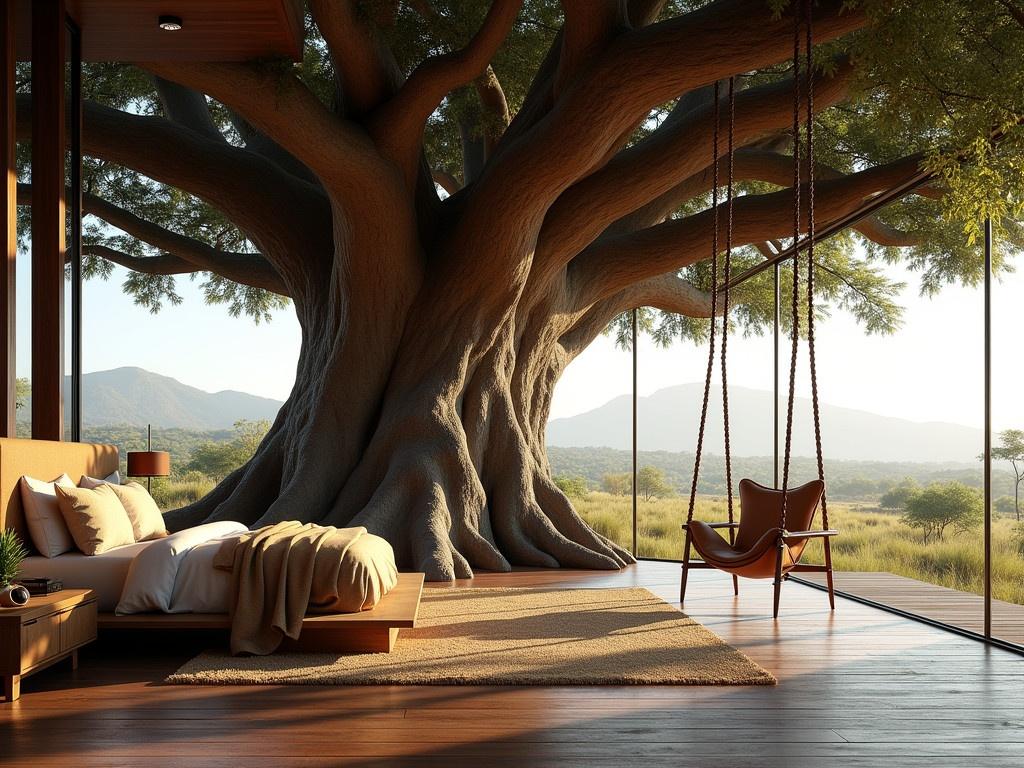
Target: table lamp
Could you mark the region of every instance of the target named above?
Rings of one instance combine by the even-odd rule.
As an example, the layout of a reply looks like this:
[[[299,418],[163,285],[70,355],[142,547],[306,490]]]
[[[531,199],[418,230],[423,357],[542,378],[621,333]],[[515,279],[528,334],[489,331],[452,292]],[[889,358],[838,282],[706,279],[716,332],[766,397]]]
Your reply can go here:
[[[156,477],[166,477],[170,475],[170,454],[165,451],[153,451],[151,440],[151,425],[147,425],[147,451],[128,451],[127,456],[127,476],[132,477],[147,477],[147,491],[151,491],[151,478]]]

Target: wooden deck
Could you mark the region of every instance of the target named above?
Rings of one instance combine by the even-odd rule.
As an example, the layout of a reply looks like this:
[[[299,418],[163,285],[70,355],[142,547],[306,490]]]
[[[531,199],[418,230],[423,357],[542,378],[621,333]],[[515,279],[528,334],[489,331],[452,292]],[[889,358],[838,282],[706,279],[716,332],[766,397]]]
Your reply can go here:
[[[76,673],[62,665],[25,680],[21,701],[0,705],[0,754],[4,768],[55,766],[246,766],[251,768],[333,766],[445,766],[449,768],[608,768],[633,765],[713,768],[878,766],[1018,768],[1024,757],[1024,657],[843,599],[831,615],[823,592],[790,582],[784,589],[780,621],[770,619],[770,584],[742,581],[740,598],[732,598],[730,581],[714,571],[693,573],[687,612],[778,676],[778,687],[192,687],[163,685],[162,678],[209,641],[184,633],[155,644],[153,634],[120,633],[84,650]],[[677,595],[679,567],[669,563],[644,563],[618,573],[536,571],[478,577],[476,585],[590,587],[642,585],[670,601]]]
[[[937,621],[954,625],[980,634],[984,634],[984,601],[982,596],[952,589],[889,573],[836,572],[835,577],[835,589]],[[992,604],[992,635],[1008,642],[1024,645],[1024,606],[993,599]],[[825,583],[824,574],[798,574],[801,578],[821,584]]]

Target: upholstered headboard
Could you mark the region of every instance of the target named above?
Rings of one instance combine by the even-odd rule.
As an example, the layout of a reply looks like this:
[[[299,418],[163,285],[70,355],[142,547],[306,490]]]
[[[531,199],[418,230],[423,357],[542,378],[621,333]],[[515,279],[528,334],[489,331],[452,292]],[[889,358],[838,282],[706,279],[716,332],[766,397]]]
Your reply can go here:
[[[53,441],[0,438],[0,528],[15,528],[27,545],[31,546],[25,527],[18,482],[23,475],[49,481],[66,472],[76,484],[83,474],[103,478],[117,470],[119,465],[117,446]]]

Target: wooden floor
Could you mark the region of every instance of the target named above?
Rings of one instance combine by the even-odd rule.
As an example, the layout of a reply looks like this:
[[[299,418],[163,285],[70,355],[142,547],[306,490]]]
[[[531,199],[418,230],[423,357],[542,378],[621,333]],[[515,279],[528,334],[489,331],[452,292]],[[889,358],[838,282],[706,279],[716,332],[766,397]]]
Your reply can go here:
[[[863,598],[937,621],[957,626],[984,635],[984,600],[982,596],[952,589],[889,573],[849,572],[837,572],[834,577],[836,589]],[[994,637],[1024,646],[1024,606],[998,600],[992,600],[992,632]],[[825,583],[824,574],[806,573],[800,577],[821,584]]]
[[[832,616],[824,594],[808,586],[786,584],[780,621],[770,620],[770,585],[742,581],[740,599],[732,598],[729,581],[714,571],[692,574],[688,612],[778,676],[778,687],[191,687],[162,685],[163,677],[210,640],[145,634],[103,640],[83,652],[77,673],[62,666],[25,680],[20,701],[0,705],[0,763],[6,768],[53,766],[244,766],[255,768],[298,766],[447,766],[455,768],[682,766],[717,767],[944,766],[998,768],[1024,765],[1024,657],[842,599]],[[478,577],[477,585],[579,587],[642,585],[670,601],[678,593],[678,565],[644,562],[621,573],[533,572]]]

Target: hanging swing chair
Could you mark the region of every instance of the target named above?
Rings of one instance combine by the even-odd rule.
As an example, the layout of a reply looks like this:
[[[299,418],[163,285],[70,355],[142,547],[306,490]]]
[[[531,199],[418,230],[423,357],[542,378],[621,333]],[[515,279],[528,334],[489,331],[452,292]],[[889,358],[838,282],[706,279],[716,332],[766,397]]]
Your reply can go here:
[[[738,595],[738,577],[774,580],[773,617],[778,618],[781,585],[791,572],[822,572],[826,574],[830,607],[835,608],[830,541],[839,531],[829,529],[820,428],[814,340],[814,173],[809,171],[807,203],[808,215],[807,236],[801,240],[801,136],[800,132],[801,28],[806,32],[806,167],[814,169],[811,1],[803,0],[805,24],[794,7],[794,200],[790,370],[782,489],[766,487],[746,478],[738,482],[741,516],[735,522],[731,459],[727,363],[733,235],[735,88],[734,77],[728,82],[727,212],[723,286],[718,284],[718,222],[720,85],[714,84],[715,114],[713,157],[712,317],[708,361],[690,497],[686,521],[680,595],[680,602],[684,602],[689,569],[711,568],[732,574],[734,593]],[[715,329],[719,294],[722,298],[721,374],[728,522],[708,523],[693,519],[716,346]],[[799,336],[800,266],[801,250],[806,256],[807,336],[818,478],[796,488],[789,487],[796,369]],[[801,557],[812,538],[821,538],[824,546],[824,565],[802,564]],[[822,530],[811,530],[819,503],[822,511]],[[702,559],[690,561],[691,546]]]

